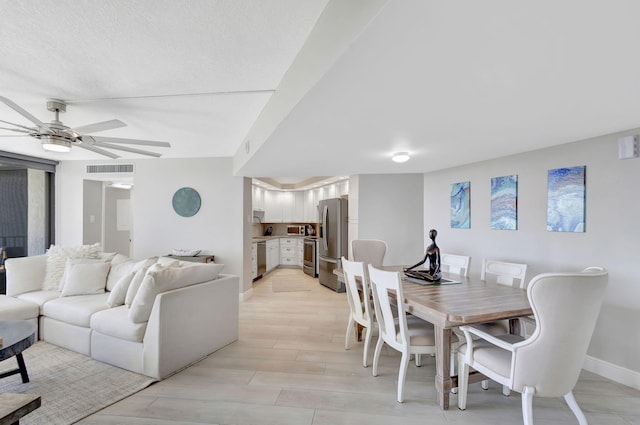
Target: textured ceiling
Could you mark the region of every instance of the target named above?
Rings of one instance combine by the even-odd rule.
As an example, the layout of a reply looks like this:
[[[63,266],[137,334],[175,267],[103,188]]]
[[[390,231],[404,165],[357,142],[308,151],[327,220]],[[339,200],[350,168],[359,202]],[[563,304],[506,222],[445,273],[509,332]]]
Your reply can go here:
[[[219,1],[207,0],[63,1],[31,0],[18,2],[2,0],[0,4],[0,95],[9,98],[44,122],[53,120],[53,113],[46,110],[46,100],[51,97],[68,101],[67,113],[61,114],[61,122],[72,127],[117,118],[129,126],[95,135],[168,141],[173,144],[171,149],[155,149],[166,157],[233,156],[254,121],[275,90],[303,44],[327,1],[271,0],[247,0]],[[37,140],[30,138],[4,138],[0,139],[0,150],[45,156]],[[86,159],[103,157],[81,149],[74,149],[71,154],[48,156],[58,159]],[[30,125],[24,118],[0,103],[0,119]]]
[[[255,177],[346,175],[364,173],[421,173],[640,127],[640,56],[636,54],[640,33],[640,2],[629,0],[598,2],[544,0],[526,3],[501,0],[444,2],[440,0],[224,1],[20,1],[0,0],[0,95],[7,96],[46,122],[53,116],[45,108],[46,98],[62,98],[71,104],[61,120],[70,127],[118,117],[129,126],[99,135],[171,141],[173,147],[162,151],[165,157],[234,156],[235,173]],[[0,149],[44,156],[37,141],[29,138],[0,138]],[[48,156],[58,159],[101,158],[78,148],[69,155]],[[392,151],[410,151],[412,159],[401,165],[389,161]],[[0,120],[22,119],[0,104]]]

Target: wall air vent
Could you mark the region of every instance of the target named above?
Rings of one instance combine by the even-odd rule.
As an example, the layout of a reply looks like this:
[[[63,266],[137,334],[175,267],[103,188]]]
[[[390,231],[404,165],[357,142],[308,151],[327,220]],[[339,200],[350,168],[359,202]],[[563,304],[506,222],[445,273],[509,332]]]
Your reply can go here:
[[[86,170],[87,174],[106,173],[133,173],[134,169],[134,164],[98,164],[94,165],[87,165]]]

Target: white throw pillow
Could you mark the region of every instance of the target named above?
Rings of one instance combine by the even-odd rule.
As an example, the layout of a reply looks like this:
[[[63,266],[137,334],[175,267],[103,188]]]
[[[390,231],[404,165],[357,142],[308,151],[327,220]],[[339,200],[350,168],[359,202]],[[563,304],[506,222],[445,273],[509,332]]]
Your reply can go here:
[[[111,291],[109,297],[107,301],[107,306],[111,308],[119,306],[124,305],[126,297],[127,292],[131,282],[136,273],[137,272],[131,272],[126,274],[120,278]]]
[[[139,288],[131,306],[129,313],[129,318],[135,323],[140,323],[148,321],[156,296],[161,293],[171,290],[209,281],[217,278],[224,266],[223,264],[196,264],[183,267],[165,267],[159,264],[153,265],[148,271]]]
[[[87,295],[105,293],[106,278],[110,267],[110,263],[101,261],[95,262],[78,261],[73,259],[68,259],[65,274],[65,280],[61,295],[63,297],[78,295]]]
[[[143,267],[135,272],[135,274],[131,281],[126,293],[125,300],[125,306],[130,307],[141,284],[143,280],[148,269],[148,267]]]
[[[59,289],[66,265],[67,258],[80,258],[97,259],[101,250],[100,243],[95,243],[97,244],[69,247],[63,247],[52,245],[47,252],[47,260],[44,279],[42,289],[45,290],[59,290]]]
[[[122,261],[117,256],[111,261],[112,266],[107,279],[106,289],[110,292],[122,276],[139,270],[144,267],[148,267],[156,262],[157,257],[152,257],[148,259],[137,261],[130,259]],[[118,261],[115,264],[114,261]]]

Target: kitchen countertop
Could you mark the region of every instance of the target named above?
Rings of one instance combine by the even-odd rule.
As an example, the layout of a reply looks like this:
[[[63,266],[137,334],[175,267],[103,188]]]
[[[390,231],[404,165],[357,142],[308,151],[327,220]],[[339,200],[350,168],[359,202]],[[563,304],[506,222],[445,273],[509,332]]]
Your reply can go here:
[[[292,235],[274,235],[270,236],[266,236],[252,237],[252,243],[260,242],[274,239],[285,238],[301,238],[318,239],[318,237],[316,236],[293,235]]]

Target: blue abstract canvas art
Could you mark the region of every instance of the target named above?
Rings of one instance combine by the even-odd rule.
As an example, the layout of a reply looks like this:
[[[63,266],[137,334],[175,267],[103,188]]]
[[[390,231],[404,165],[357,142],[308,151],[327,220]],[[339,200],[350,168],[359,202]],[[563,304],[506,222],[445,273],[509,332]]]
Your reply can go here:
[[[503,230],[517,230],[517,183],[518,179],[517,175],[495,177],[491,179],[491,228]]]
[[[450,202],[451,210],[450,214],[451,220],[451,228],[457,228],[466,229],[470,228],[470,181],[465,182],[453,183],[451,186]]]
[[[577,167],[553,169],[548,171],[548,192],[547,215],[547,230],[557,232],[585,232],[585,166],[575,166]]]

